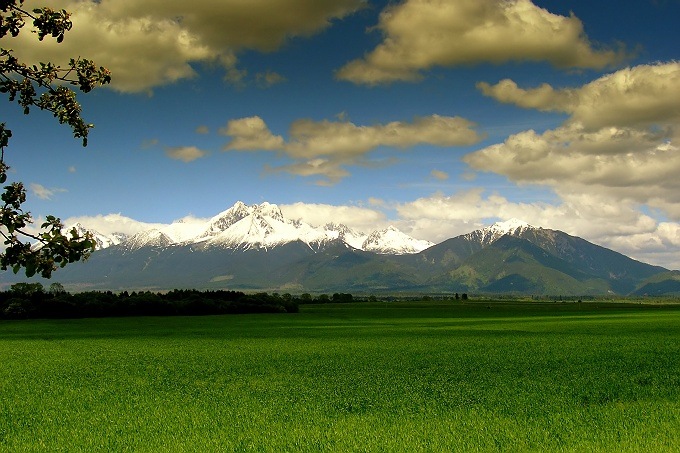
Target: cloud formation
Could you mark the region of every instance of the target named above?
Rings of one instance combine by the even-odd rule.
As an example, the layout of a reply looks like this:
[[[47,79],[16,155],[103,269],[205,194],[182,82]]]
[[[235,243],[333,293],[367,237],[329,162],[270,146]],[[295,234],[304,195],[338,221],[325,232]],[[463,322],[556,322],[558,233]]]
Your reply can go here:
[[[76,216],[67,218],[63,220],[63,224],[68,228],[77,223],[84,225],[88,228],[103,234],[110,235],[116,233],[122,233],[129,236],[152,229],[160,229],[168,225],[167,224],[157,223],[142,222],[123,215],[119,213],[112,213],[112,214],[89,216]],[[190,216],[181,220],[185,223],[196,223],[205,221],[205,219],[196,219]]]
[[[435,169],[431,171],[431,176],[436,179],[441,181],[446,180],[449,178],[449,174],[445,172],[440,170]]]
[[[165,150],[166,155],[171,158],[176,160],[180,160],[187,163],[198,159],[207,155],[207,152],[198,148],[194,146],[185,146],[183,147],[166,147]]]
[[[511,81],[504,81],[494,86],[483,84],[478,85],[484,93],[500,101],[543,110],[555,110],[572,114],[561,127],[541,133],[530,130],[512,135],[502,143],[490,146],[465,156],[464,159],[473,169],[501,174],[516,182],[547,184],[562,194],[596,192],[661,209],[673,218],[680,219],[680,184],[677,175],[680,170],[680,130],[677,125],[680,118],[680,65],[674,62],[663,64],[645,65],[624,69],[600,78],[579,88],[556,90],[547,85],[531,90],[522,90]]]
[[[625,56],[622,51],[596,49],[587,38],[580,20],[573,15],[566,17],[553,14],[526,0],[407,0],[387,8],[382,12],[377,27],[384,35],[384,41],[363,58],[352,61],[337,71],[336,78],[360,84],[373,85],[398,81],[417,81],[423,77],[422,72],[436,66],[446,67],[487,62],[500,63],[511,61],[546,61],[559,68],[603,68],[621,61]]]
[[[411,123],[398,121],[370,126],[359,126],[347,121],[314,121],[305,119],[296,121],[290,127],[288,142],[278,135],[274,135],[260,117],[249,117],[230,121],[219,132],[233,139],[223,148],[228,151],[251,151],[256,150],[277,151],[283,153],[295,161],[290,165],[269,169],[273,171],[284,171],[296,175],[307,176],[318,175],[327,178],[327,183],[334,183],[349,175],[345,167],[352,165],[380,165],[367,159],[368,153],[381,146],[407,148],[422,144],[445,147],[470,145],[479,142],[482,137],[474,130],[475,124],[463,118],[433,115],[417,118]]]
[[[73,28],[60,45],[48,40],[39,43],[31,33],[21,33],[11,44],[17,55],[29,62],[52,61],[67,63],[69,57],[80,55],[108,68],[113,72],[112,88],[125,92],[138,92],[196,76],[193,65],[200,62],[220,63],[232,77],[237,68],[237,54],[242,50],[275,51],[291,37],[312,35],[330,26],[332,20],[341,18],[365,6],[364,0],[338,0],[331,2],[320,2],[316,0],[285,0],[253,1],[229,0],[196,0],[192,2],[177,0],[44,0],[39,4],[72,12]],[[272,82],[272,72],[266,81]]]
[[[63,192],[67,192],[67,190],[62,188],[48,188],[40,184],[36,183],[31,183],[29,187],[33,195],[34,195],[43,200],[51,200],[55,194]]]
[[[494,85],[483,82],[476,84],[483,94],[501,102],[538,110],[563,112],[571,115],[570,122],[579,123],[586,129],[591,130],[607,127],[641,127],[653,124],[677,123],[680,119],[680,62],[669,62],[626,68],[604,76],[579,88],[565,89],[555,89],[547,83],[532,89],[520,89],[515,82],[507,78]]]
[[[305,203],[298,202],[293,204],[281,205],[279,206],[284,216],[290,219],[300,219],[307,223],[316,226],[323,226],[330,222],[342,224],[361,232],[370,232],[383,225],[387,226],[387,219],[384,213],[374,209],[351,205],[341,206],[325,204]]]

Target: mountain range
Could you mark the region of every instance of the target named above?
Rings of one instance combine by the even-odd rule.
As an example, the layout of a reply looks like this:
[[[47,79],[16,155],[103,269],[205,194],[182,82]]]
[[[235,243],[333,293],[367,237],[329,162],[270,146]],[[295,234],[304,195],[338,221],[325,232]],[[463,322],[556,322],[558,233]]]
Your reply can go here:
[[[548,295],[649,294],[658,295],[680,293],[680,278],[676,272],[634,260],[621,254],[560,231],[535,227],[516,219],[498,223],[436,244],[412,238],[393,227],[365,234],[340,224],[330,223],[317,228],[298,220],[286,219],[277,205],[266,203],[251,206],[239,202],[202,224],[176,222],[161,229],[153,229],[130,236],[120,234],[106,235],[90,230],[85,225],[74,225],[76,229],[92,232],[98,247],[87,262],[72,264],[54,274],[54,279],[73,289],[137,290],[141,289],[160,290],[178,288],[214,289],[223,288],[249,291],[383,293],[504,293]],[[26,280],[7,272],[0,275],[0,284]]]
[[[344,225],[329,223],[319,229],[299,220],[286,219],[277,205],[265,202],[261,204],[249,206],[239,201],[232,207],[213,217],[203,224],[190,224],[179,221],[161,229],[153,229],[139,233],[129,237],[121,233],[105,235],[79,224],[73,225],[79,233],[90,232],[94,237],[99,250],[114,246],[119,246],[128,251],[151,247],[185,246],[192,245],[202,249],[215,248],[230,250],[269,250],[293,242],[300,241],[313,250],[319,250],[332,241],[340,240],[357,249],[382,254],[398,254],[417,253],[435,244],[429,242],[412,238],[391,226],[387,229],[374,231],[369,234],[357,232]]]

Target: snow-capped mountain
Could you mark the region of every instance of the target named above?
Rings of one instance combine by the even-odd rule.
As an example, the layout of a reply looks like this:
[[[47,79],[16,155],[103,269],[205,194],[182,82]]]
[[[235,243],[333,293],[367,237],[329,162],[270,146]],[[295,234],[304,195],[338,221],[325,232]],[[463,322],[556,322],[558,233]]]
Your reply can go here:
[[[353,230],[345,225],[333,223],[329,223],[324,226],[324,228],[327,238],[340,240],[354,248],[361,250],[366,239],[367,239],[368,235]]]
[[[88,231],[92,236],[95,241],[96,245],[96,249],[101,249],[120,244],[121,243],[128,239],[128,236],[122,233],[116,233],[109,235],[105,235],[94,230],[88,229],[81,224],[77,223],[66,229],[70,232],[73,228],[81,237]]]
[[[300,241],[313,248],[328,239],[323,230],[317,229],[303,222],[285,219],[278,206],[266,202],[259,205],[247,206],[239,201],[235,206],[210,220],[208,228],[193,242],[202,242],[207,246],[214,246],[230,248],[237,248],[246,250],[254,248],[268,249],[291,242]]]
[[[396,254],[400,255],[417,253],[435,244],[431,242],[414,239],[398,230],[392,226],[386,229],[374,232],[369,235],[363,243],[361,249],[367,251],[369,251],[380,254]]]
[[[521,220],[514,218],[509,220],[495,223],[491,226],[476,230],[464,236],[485,246],[494,242],[505,235],[518,236],[525,232],[536,228]]]
[[[456,292],[582,295],[657,291],[666,285],[666,269],[639,262],[613,251],[560,231],[535,227],[516,219],[505,221],[432,245],[428,242],[415,240],[392,227],[366,235],[342,225],[330,223],[320,227],[314,227],[299,220],[286,220],[278,206],[267,203],[250,206],[239,203],[205,222],[187,220],[136,234],[113,246],[114,240],[93,232],[103,250],[93,254],[86,263],[75,263],[58,272],[61,281],[79,287],[128,290],[138,288],[239,288],[247,290],[315,292]],[[14,282],[20,277],[8,272],[0,275],[0,282]]]
[[[207,248],[222,248],[243,250],[260,249],[266,250],[293,242],[299,241],[316,251],[326,243],[339,240],[356,249],[394,255],[418,253],[434,243],[412,238],[393,227],[368,234],[355,231],[345,225],[330,223],[320,227],[315,227],[299,220],[286,219],[277,205],[265,202],[260,204],[247,205],[239,201],[230,208],[216,215],[204,223],[185,223],[180,221],[159,229],[153,229],[138,233],[128,238],[105,236],[90,230],[97,238],[97,248],[102,249],[117,245],[128,250],[138,250],[144,247],[166,247],[191,244]],[[85,228],[81,226],[83,233]]]

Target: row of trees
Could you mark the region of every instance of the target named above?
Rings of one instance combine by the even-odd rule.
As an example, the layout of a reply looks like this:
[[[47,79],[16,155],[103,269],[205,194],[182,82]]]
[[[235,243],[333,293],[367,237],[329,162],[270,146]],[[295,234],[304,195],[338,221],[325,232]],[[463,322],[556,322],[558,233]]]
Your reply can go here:
[[[53,283],[47,292],[40,283],[19,283],[12,286],[9,291],[0,292],[0,319],[113,317],[118,316],[181,316],[250,313],[298,313],[299,298],[264,293],[248,294],[238,291],[221,291],[175,290],[165,293],[157,293],[146,291],[129,293],[125,291],[120,293],[94,291],[70,294],[58,283]]]
[[[176,289],[169,292],[153,292],[147,291],[114,293],[110,291],[91,291],[72,294],[66,291],[61,283],[54,282],[46,290],[41,283],[19,283],[12,285],[8,291],[0,292],[0,319],[55,318],[82,318],[87,317],[201,315],[245,313],[297,313],[301,304],[318,304],[364,302],[375,302],[379,300],[376,296],[356,297],[348,293],[320,294],[314,296],[308,293],[297,295],[261,292],[253,294],[247,294],[241,291],[219,290],[200,291],[193,289]],[[433,300],[428,296],[413,296],[412,300]],[[451,298],[467,300],[467,294],[460,295],[456,294]],[[393,301],[398,299],[386,296],[382,301]]]

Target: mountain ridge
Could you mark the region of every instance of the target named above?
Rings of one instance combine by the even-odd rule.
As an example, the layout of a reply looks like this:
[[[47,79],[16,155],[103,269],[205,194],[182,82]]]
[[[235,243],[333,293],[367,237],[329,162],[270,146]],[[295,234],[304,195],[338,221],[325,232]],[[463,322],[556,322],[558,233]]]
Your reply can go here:
[[[321,227],[314,227],[298,219],[292,220],[285,218],[277,205],[266,202],[249,206],[238,200],[232,207],[214,216],[203,224],[192,225],[180,222],[175,222],[163,228],[143,231],[129,237],[117,233],[107,236],[78,224],[77,230],[81,233],[88,231],[95,237],[98,249],[120,246],[129,250],[135,250],[148,246],[162,246],[200,244],[205,247],[219,247],[244,250],[255,249],[268,249],[300,240],[313,249],[317,249],[330,240],[340,239],[356,248],[383,254],[401,254],[416,253],[435,244],[428,241],[412,238],[392,226],[366,234],[357,232],[345,225],[329,223]]]
[[[392,226],[369,234],[358,233],[345,225],[330,222],[315,228],[299,220],[287,220],[276,205],[266,203],[250,206],[240,202],[202,223],[174,223],[167,227],[145,231],[129,237],[99,238],[107,246],[95,251],[87,263],[74,263],[59,271],[54,277],[69,287],[112,290],[150,289],[157,290],[180,288],[319,293],[338,292],[383,293],[514,293],[543,295],[654,294],[680,292],[677,274],[660,267],[640,262],[562,231],[533,226],[516,219],[499,222],[435,244],[416,241]],[[8,284],[20,278],[4,272],[0,277],[0,284]]]

